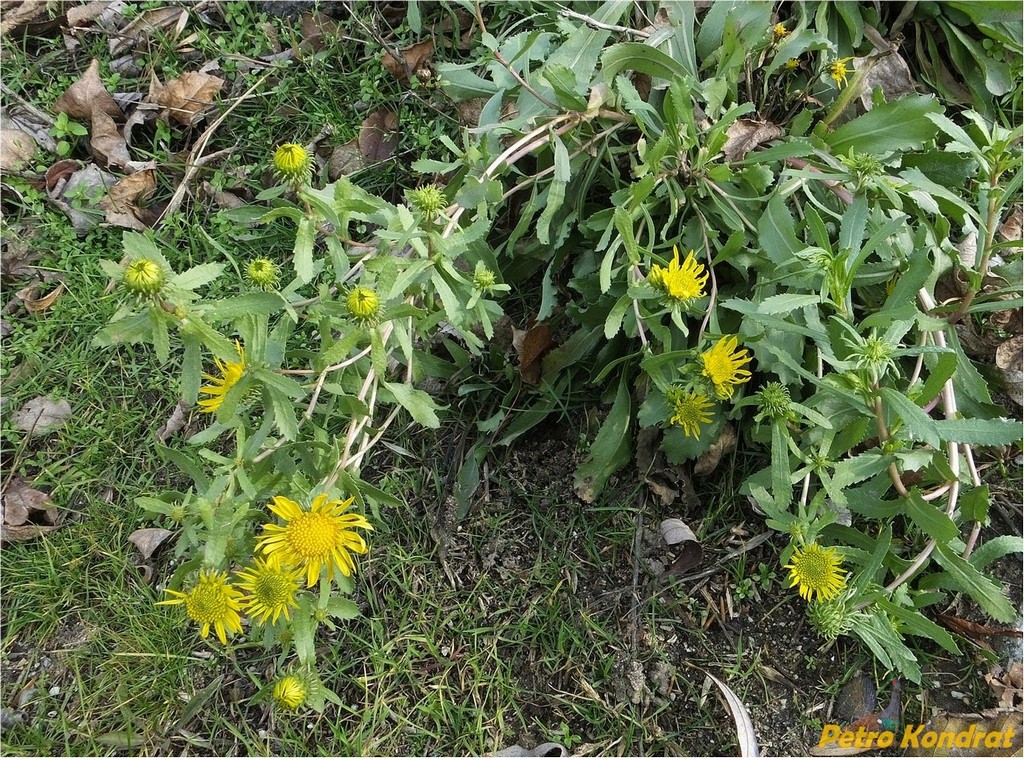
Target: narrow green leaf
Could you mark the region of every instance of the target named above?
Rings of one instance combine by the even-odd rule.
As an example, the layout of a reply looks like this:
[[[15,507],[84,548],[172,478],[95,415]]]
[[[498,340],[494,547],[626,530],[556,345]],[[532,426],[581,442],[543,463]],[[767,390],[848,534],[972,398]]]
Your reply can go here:
[[[225,265],[221,263],[205,263],[193,267],[171,278],[170,284],[181,289],[192,290],[205,285],[217,279],[222,273]]]
[[[895,151],[918,149],[935,135],[938,127],[926,116],[941,113],[941,106],[935,97],[929,96],[908,96],[895,101],[879,104],[863,115],[845,124],[823,138],[832,147],[833,153],[846,155],[852,149],[858,152],[880,155]]]
[[[880,392],[883,402],[902,419],[908,431],[918,440],[934,448],[940,447],[940,440],[935,421],[914,402],[903,394],[891,388],[883,387]]]
[[[878,597],[875,602],[892,616],[902,622],[902,628],[904,632],[935,641],[948,652],[959,655],[960,651],[955,641],[948,631],[926,618],[919,610],[906,607],[882,597]]]
[[[297,277],[302,284],[308,283],[313,278],[313,248],[315,240],[315,228],[311,219],[304,215],[298,222],[293,253],[293,263]]]
[[[611,83],[618,72],[630,70],[671,81],[675,79],[686,80],[691,78],[684,66],[662,51],[649,45],[633,42],[626,42],[609,46],[601,55],[601,74],[606,82]]]
[[[961,558],[951,546],[941,543],[936,544],[935,558],[958,588],[976,600],[985,612],[995,620],[1006,623],[1012,622],[1016,617],[1016,610],[998,585],[992,580],[980,572],[975,566]]]
[[[780,294],[767,297],[757,305],[757,313],[769,315],[773,314],[790,313],[798,308],[817,305],[821,303],[820,295],[800,294]]]
[[[1024,433],[1024,425],[1020,422],[1003,418],[986,420],[977,418],[961,419],[940,420],[935,422],[938,432],[939,438],[946,441],[969,444],[986,445],[1009,445],[1019,443]]]
[[[620,380],[615,400],[610,412],[599,430],[585,462],[578,467],[574,475],[574,487],[578,495],[584,502],[593,503],[601,492],[611,475],[629,462],[632,451],[630,430],[633,414],[631,394],[625,372]]]

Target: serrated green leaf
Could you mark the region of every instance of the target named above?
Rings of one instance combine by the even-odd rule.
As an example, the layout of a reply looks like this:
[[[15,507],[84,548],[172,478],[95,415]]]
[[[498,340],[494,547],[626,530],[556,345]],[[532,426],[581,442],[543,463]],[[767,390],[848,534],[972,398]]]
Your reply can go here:
[[[691,79],[684,66],[670,56],[655,47],[641,43],[626,42],[613,45],[605,49],[601,56],[601,74],[606,82],[611,83],[616,75],[625,70],[634,71],[670,81],[675,79],[684,80]]]
[[[436,412],[439,408],[434,401],[426,392],[413,388],[410,384],[382,382],[383,386],[389,390],[399,404],[408,411],[416,422],[428,428],[438,428],[440,424]]]
[[[911,609],[882,597],[878,597],[875,602],[883,609],[902,623],[903,632],[935,641],[942,647],[951,653],[959,655],[960,651],[953,637],[944,629],[927,618],[918,609]]]
[[[334,596],[329,599],[326,610],[329,615],[333,618],[341,620],[347,620],[357,618],[361,615],[358,605],[349,599]]]
[[[205,263],[193,267],[173,277],[169,282],[172,286],[187,290],[192,290],[205,285],[217,279],[223,272],[225,264],[219,263]]]
[[[275,422],[283,437],[288,440],[294,440],[298,433],[298,424],[294,404],[288,396],[273,387],[266,386],[266,393],[270,400]]]
[[[578,496],[585,502],[593,503],[604,487],[610,477],[630,460],[632,449],[630,429],[633,414],[631,396],[625,373],[620,381],[612,408],[598,432],[585,462],[578,467],[574,475],[574,487]]]
[[[300,383],[288,376],[266,369],[261,368],[256,370],[254,373],[256,380],[268,387],[272,387],[279,392],[288,397],[294,399],[305,396],[307,392]]]
[[[610,310],[605,322],[604,329],[604,333],[605,339],[612,339],[619,331],[625,314],[633,302],[633,298],[627,294],[620,297]]]
[[[948,542],[956,538],[959,532],[958,528],[941,507],[936,504],[924,500],[918,490],[914,487],[903,501],[904,511],[917,527],[930,537],[941,542]]]
[[[991,579],[980,572],[975,566],[961,558],[953,548],[940,542],[936,546],[934,554],[936,559],[956,587],[977,601],[984,611],[995,620],[1006,623],[1012,622],[1016,617],[1016,610],[998,585]]]
[[[1024,433],[1024,423],[1007,419],[988,419],[971,418],[961,419],[939,420],[935,422],[940,440],[960,443],[982,445],[1009,445],[1019,443]]]
[[[273,293],[250,293],[236,297],[197,303],[194,310],[209,320],[228,321],[255,314],[262,315],[268,315],[283,309],[286,305],[281,296]]]
[[[94,336],[92,344],[98,347],[107,347],[124,342],[133,343],[152,338],[152,322],[148,312],[129,316],[110,323],[104,327]]]
[[[977,570],[981,571],[994,561],[1012,553],[1024,553],[1024,538],[1016,535],[1001,535],[985,542],[972,553],[968,560]]]
[[[769,296],[757,304],[757,313],[769,315],[792,312],[798,308],[817,305],[821,303],[820,295],[798,294],[778,294],[780,295]]]
[[[298,222],[293,253],[293,263],[297,278],[304,284],[310,282],[313,276],[313,248],[316,236],[314,224],[310,218],[303,216]]]
[[[908,431],[918,440],[936,449],[941,444],[934,420],[915,403],[903,394],[887,387],[883,387],[880,392],[881,398],[888,408],[896,413],[903,421]]]

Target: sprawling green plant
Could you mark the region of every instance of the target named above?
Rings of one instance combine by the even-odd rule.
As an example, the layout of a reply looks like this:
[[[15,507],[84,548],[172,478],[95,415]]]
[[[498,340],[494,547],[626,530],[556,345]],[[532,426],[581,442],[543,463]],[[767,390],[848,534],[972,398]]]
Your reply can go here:
[[[630,461],[637,429],[660,429],[661,448],[672,463],[698,459],[732,420],[769,463],[745,482],[741,494],[790,542],[779,557],[823,636],[855,635],[888,667],[918,681],[919,665],[903,635],[923,635],[956,652],[956,641],[921,612],[953,589],[967,592],[995,619],[1011,619],[1014,610],[984,568],[1022,543],[1008,536],[977,544],[989,503],[971,446],[1018,443],[1022,425],[1001,418],[986,381],[961,349],[952,322],[1020,304],[1020,270],[995,263],[1003,245],[996,232],[1021,188],[1020,128],[1010,131],[976,114],[947,114],[935,96],[916,94],[894,99],[866,90],[871,70],[894,51],[863,51],[865,20],[851,4],[795,4],[792,17],[777,18],[770,3],[715,3],[698,19],[692,3],[665,4],[645,28],[630,28],[632,3],[576,4],[557,21],[496,38],[485,30],[480,64],[438,66],[441,90],[454,99],[484,98],[479,125],[452,152],[451,162],[420,161],[418,170],[454,176],[445,191],[426,186],[395,206],[343,179],[321,188],[312,185],[309,156],[300,145],[283,145],[274,156],[281,184],[226,217],[253,236],[269,223],[295,230],[290,275],[269,256],[241,262],[199,228],[217,262],[174,274],[149,236],[125,234],[126,264],[105,263],[128,297],[97,342],[150,341],[163,361],[171,356],[171,334],[182,346],[182,397],[214,418],[183,450],[163,451],[195,482],[192,489],[139,500],[181,529],[170,593],[206,635],[211,625],[222,640],[242,630],[242,616],[283,654],[274,696],[287,709],[331,698],[315,673],[315,629],[356,614],[346,595],[378,506],[393,499],[358,476],[367,453],[403,409],[419,424],[436,427],[438,405],[414,383],[424,375],[452,376],[485,348],[501,309],[494,300],[511,286],[540,285],[535,319],[567,324],[572,335],[545,357],[533,412],[514,417],[509,402],[483,421],[460,476],[459,498],[467,508],[488,449],[510,442],[544,417],[581,377],[605,389],[612,406],[575,480],[581,499],[594,501],[613,473]],[[197,293],[231,267],[239,294],[215,301]],[[937,304],[936,283],[954,269],[966,280],[962,296]],[[974,261],[962,258],[953,242],[974,233],[979,241]],[[454,364],[430,351],[430,339],[444,330]],[[204,349],[217,367],[202,385]],[[856,116],[860,94],[872,107]]]

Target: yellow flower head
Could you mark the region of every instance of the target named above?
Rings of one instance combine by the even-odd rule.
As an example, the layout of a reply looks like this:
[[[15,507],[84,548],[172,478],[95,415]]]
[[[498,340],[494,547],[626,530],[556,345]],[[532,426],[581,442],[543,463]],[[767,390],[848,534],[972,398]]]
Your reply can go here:
[[[279,266],[273,261],[264,257],[258,257],[249,262],[246,269],[245,276],[248,281],[254,286],[264,290],[272,289],[278,282],[280,270]]]
[[[269,564],[259,558],[255,558],[252,566],[238,572],[239,586],[246,594],[243,600],[243,607],[248,615],[261,624],[270,619],[272,623],[276,623],[280,615],[290,620],[290,608],[298,607],[295,596],[301,582],[303,569]]]
[[[700,439],[700,424],[710,422],[711,418],[705,410],[713,405],[707,396],[693,391],[687,392],[680,387],[671,387],[667,396],[669,402],[672,406],[673,413],[670,419],[670,423],[680,426],[686,436]]]
[[[790,570],[791,587],[798,586],[801,597],[809,601],[813,599],[816,592],[819,600],[831,600],[837,597],[846,585],[845,570],[841,568],[842,558],[834,548],[825,548],[813,543],[805,547],[796,549],[791,558],[791,562],[784,567]]]
[[[222,644],[227,644],[226,632],[238,633],[242,632],[240,612],[241,607],[239,591],[227,582],[227,574],[210,571],[201,571],[198,581],[194,588],[186,594],[168,589],[164,591],[176,597],[169,600],[159,601],[157,605],[169,605],[184,604],[187,614],[192,620],[201,625],[201,634],[204,638],[208,636],[211,624]]]
[[[371,289],[364,287],[355,287],[349,293],[346,300],[346,305],[350,315],[354,320],[365,323],[372,323],[380,313],[380,302],[376,293]]]
[[[297,566],[305,570],[308,587],[312,587],[318,581],[322,567],[326,567],[328,577],[333,579],[336,568],[343,576],[351,576],[355,571],[355,564],[349,552],[364,554],[369,550],[364,539],[355,529],[373,530],[363,515],[345,512],[355,499],[328,501],[327,495],[321,494],[314,499],[309,510],[303,510],[298,503],[281,496],[274,497],[269,509],[285,521],[284,525],[264,524],[264,532],[258,539],[257,547],[267,555],[271,563]]]
[[[830,64],[827,69],[829,77],[833,79],[839,89],[848,84],[847,77],[852,71],[846,67],[846,63],[852,59],[851,57],[841,59],[837,60]]]
[[[277,148],[273,157],[273,163],[276,171],[282,178],[294,181],[306,180],[309,176],[312,162],[311,158],[304,146],[294,143],[286,143]]]
[[[303,704],[307,696],[307,687],[299,677],[292,675],[288,675],[276,681],[273,691],[273,697],[282,709],[289,710],[295,710]]]
[[[772,42],[777,43],[789,36],[791,32],[781,23],[777,23],[772,28]]]
[[[200,411],[208,413],[214,413],[220,408],[227,393],[239,380],[242,376],[245,368],[245,353],[240,344],[236,341],[236,346],[239,356],[239,362],[225,362],[215,357],[214,361],[221,376],[219,377],[204,373],[203,376],[210,381],[210,385],[204,385],[200,390],[201,394],[211,395],[211,397],[199,400]]]
[[[673,300],[684,303],[700,297],[704,295],[704,287],[708,278],[703,265],[696,262],[692,250],[687,256],[684,262],[680,264],[678,247],[674,247],[674,256],[667,268],[656,264],[652,266],[647,278],[649,283]]]
[[[738,342],[736,335],[722,337],[712,348],[701,355],[703,366],[702,374],[710,378],[714,385],[717,397],[724,399],[731,397],[733,393],[735,385],[743,383],[749,380],[751,376],[750,372],[740,367],[750,362],[751,357],[746,348],[737,350]]]
[[[796,58],[789,58],[784,65],[786,69],[790,71],[794,70],[799,67],[800,61]]]
[[[161,266],[155,261],[140,257],[129,262],[124,269],[122,282],[127,289],[137,294],[148,295],[158,292],[162,287],[165,281],[165,274]]]

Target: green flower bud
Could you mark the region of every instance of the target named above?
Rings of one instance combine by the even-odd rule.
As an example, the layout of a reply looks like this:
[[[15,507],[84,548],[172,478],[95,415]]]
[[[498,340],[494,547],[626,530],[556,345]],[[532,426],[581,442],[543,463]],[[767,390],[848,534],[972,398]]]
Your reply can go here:
[[[273,696],[275,700],[282,709],[293,711],[299,708],[306,700],[308,693],[308,688],[300,677],[293,675],[287,675],[278,680],[275,684],[273,691]]]
[[[145,258],[136,258],[126,265],[123,273],[122,282],[127,289],[134,293],[142,295],[151,295],[160,291],[166,280],[166,275],[159,263]]]
[[[371,289],[364,287],[356,287],[349,292],[345,302],[351,318],[361,323],[373,323],[380,314],[380,302],[376,293]]]
[[[413,206],[427,216],[432,217],[447,206],[447,201],[441,190],[436,185],[428,185],[428,186],[409,192],[409,199]]]
[[[264,257],[259,257],[254,259],[248,264],[245,274],[246,278],[252,286],[265,290],[273,289],[277,284],[279,279],[280,269],[276,263]]]
[[[294,182],[303,182],[308,181],[311,174],[312,158],[303,146],[295,143],[286,143],[277,148],[273,157],[273,162],[276,173],[283,179]]]

